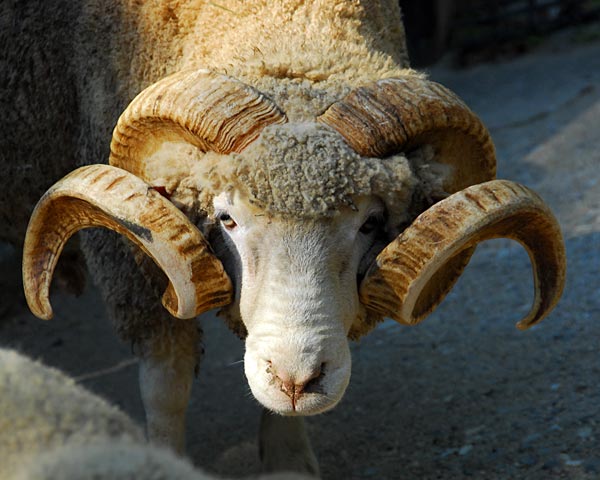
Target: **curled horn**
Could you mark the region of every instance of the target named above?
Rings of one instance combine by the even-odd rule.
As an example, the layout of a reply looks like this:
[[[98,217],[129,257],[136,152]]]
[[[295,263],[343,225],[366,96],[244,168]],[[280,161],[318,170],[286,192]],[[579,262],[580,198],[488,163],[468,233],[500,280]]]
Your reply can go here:
[[[335,129],[355,151],[364,156],[382,158],[403,151],[408,151],[425,144],[433,146],[436,161],[453,167],[443,187],[446,192],[454,193],[474,184],[494,179],[496,170],[495,149],[489,133],[479,118],[452,92],[440,85],[415,75],[386,79],[355,89],[340,101],[335,103],[319,117],[319,121]],[[437,277],[440,292],[447,293],[462,273],[474,251],[474,247],[462,251],[455,259],[439,271]]]
[[[521,329],[526,329],[543,319],[558,302],[564,285],[566,268],[564,246],[558,223],[548,208],[537,194],[523,186],[509,181],[495,180],[467,188],[439,202],[424,212],[400,235],[383,250],[369,270],[360,288],[361,299],[368,308],[382,316],[388,316],[404,324],[416,324],[434,309],[447,292],[446,285],[437,283],[437,276],[441,268],[455,261],[460,252],[488,239],[501,237],[513,239],[521,243],[527,251],[533,266],[535,297],[530,313],[516,325]]]
[[[388,316],[402,323],[413,324],[421,320],[437,306],[452,287],[466,266],[477,244],[485,239],[499,237],[513,238],[525,246],[533,263],[536,286],[536,298],[531,313],[517,325],[523,329],[539,321],[553,308],[562,291],[565,275],[564,245],[557,222],[539,197],[529,190],[511,182],[491,181],[495,176],[495,150],[489,133],[479,118],[454,94],[442,86],[415,75],[382,80],[355,90],[327,110],[318,120],[334,128],[360,155],[381,158],[424,145],[433,145],[437,161],[452,166],[452,172],[445,181],[444,189],[453,195],[428,209],[407,229],[381,252],[361,283],[359,295],[369,311],[379,317]]]
[[[452,92],[440,85],[417,76],[408,76],[403,78],[393,78],[382,80],[366,86],[357,88],[340,101],[333,104],[318,120],[335,129],[355,151],[363,156],[382,158],[426,144],[432,145],[435,149],[436,161],[450,165],[453,169],[444,187],[447,192],[453,193],[476,183],[480,183],[495,178],[496,161],[494,145],[487,130],[479,118]]]
[[[24,246],[23,273],[25,293],[29,307],[36,316],[45,319],[53,317],[49,299],[49,290],[53,272],[61,252],[68,239],[79,230],[90,227],[106,227],[127,237],[152,258],[168,277],[169,284],[163,296],[163,304],[171,314],[179,318],[191,318],[211,308],[224,305],[231,301],[231,283],[220,262],[212,253],[210,247],[196,227],[172,204],[140,179],[123,170],[106,165],[93,165],[75,170],[50,188],[38,203],[30,220]]]
[[[26,296],[31,309],[37,316],[48,319],[53,316],[48,297],[53,271],[64,244],[72,234],[85,227],[103,226],[121,233],[134,242],[161,267],[170,280],[163,298],[163,305],[177,318],[191,318],[209,309],[230,303],[232,286],[221,264],[198,229],[173,205],[142,180],[152,180],[147,170],[148,158],[165,142],[180,141],[190,143],[205,152],[210,150],[220,153],[239,152],[258,137],[263,128],[273,123],[283,123],[288,120],[276,105],[255,89],[230,77],[203,70],[179,72],[163,79],[144,90],[126,108],[114,129],[109,162],[114,166],[96,165],[79,169],[55,184],[39,202],[29,224],[24,252],[23,271]]]
[[[211,151],[224,154],[241,151],[259,136],[263,128],[271,124],[288,122],[285,114],[271,101],[257,90],[231,77],[204,70],[179,72],[163,79],[144,90],[132,101],[122,114],[114,130],[111,145],[110,164],[129,171],[143,179],[149,180],[145,170],[147,166],[145,160],[165,142],[170,141],[188,142],[204,152]]]

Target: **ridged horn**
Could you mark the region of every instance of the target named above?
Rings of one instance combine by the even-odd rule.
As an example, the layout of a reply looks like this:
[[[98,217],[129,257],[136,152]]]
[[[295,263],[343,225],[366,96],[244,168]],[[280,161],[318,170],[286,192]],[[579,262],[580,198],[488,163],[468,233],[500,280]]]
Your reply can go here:
[[[31,217],[25,240],[23,260],[23,274],[26,299],[32,312],[42,319],[52,318],[52,310],[49,300],[49,288],[56,263],[67,240],[80,229],[91,227],[106,227],[125,236],[136,244],[155,261],[169,279],[169,284],[163,296],[163,304],[171,314],[179,318],[191,318],[211,308],[225,305],[231,301],[231,283],[220,262],[212,253],[210,247],[200,232],[181,211],[143,181],[126,171],[107,165],[94,165],[80,168],[63,178],[47,191],[38,203]]]
[[[317,119],[339,132],[354,150],[363,156],[383,158],[402,151],[408,151],[426,143],[434,147],[437,162],[446,163],[454,168],[444,187],[448,193],[454,193],[476,183],[481,183],[495,178],[496,163],[494,146],[489,133],[479,118],[453,93],[441,85],[415,75],[401,78],[384,79],[354,90],[341,100],[333,104]]]
[[[150,156],[165,142],[186,142],[195,146],[204,152],[211,151],[224,154],[241,151],[250,143],[258,137],[263,128],[271,124],[288,122],[285,114],[270,100],[257,90],[233,78],[205,70],[178,72],[161,80],[142,91],[122,113],[114,130],[111,145],[110,164],[126,170],[145,180],[150,180],[146,174],[145,160]]]
[[[360,287],[360,299],[374,314],[390,317],[404,324],[416,324],[434,309],[450,289],[457,277],[447,278],[448,266],[462,261],[460,254],[466,249],[471,249],[484,240],[501,237],[513,239],[521,243],[527,251],[532,263],[534,277],[535,297],[530,313],[517,324],[518,329],[526,329],[543,319],[554,307],[561,295],[565,280],[566,268],[564,244],[558,223],[548,208],[536,193],[514,182],[496,180],[470,187],[443,200],[426,210],[400,235],[381,252],[367,273]]]
[[[445,180],[443,187],[446,192],[452,194],[469,186],[494,179],[496,172],[495,148],[488,132],[481,120],[471,111],[457,95],[441,85],[416,75],[408,75],[404,77],[384,79],[355,89],[342,99],[330,106],[317,120],[337,130],[354,150],[364,156],[382,158],[401,152],[407,152],[422,145],[429,145],[434,148],[435,161],[452,167],[450,175]],[[449,291],[468,263],[475,248],[470,248],[463,251],[439,272],[440,290]]]

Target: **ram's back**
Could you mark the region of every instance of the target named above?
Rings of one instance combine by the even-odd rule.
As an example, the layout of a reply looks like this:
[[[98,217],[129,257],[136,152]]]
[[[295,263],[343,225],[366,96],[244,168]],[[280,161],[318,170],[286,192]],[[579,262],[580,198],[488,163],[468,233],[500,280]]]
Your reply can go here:
[[[73,55],[72,26],[79,6],[74,1],[10,0],[0,3],[0,164],[3,182],[0,191],[0,238],[17,244],[22,241],[30,213],[38,199],[50,185],[73,168],[76,160],[76,143],[79,131],[77,91],[70,59]]]
[[[5,185],[0,191],[0,239],[21,244],[32,209],[45,190],[68,172],[81,165],[107,162],[112,130],[121,112],[138,92],[167,75],[183,69],[207,68],[231,75],[258,88],[275,100],[291,119],[312,118],[351,87],[369,81],[398,74],[407,64],[399,7],[391,0],[375,4],[367,2],[285,0],[277,3],[259,0],[253,2],[190,0],[173,1],[99,0],[7,0],[0,3],[0,165]],[[388,16],[397,16],[397,22],[385,22]],[[390,32],[389,24],[398,25]]]

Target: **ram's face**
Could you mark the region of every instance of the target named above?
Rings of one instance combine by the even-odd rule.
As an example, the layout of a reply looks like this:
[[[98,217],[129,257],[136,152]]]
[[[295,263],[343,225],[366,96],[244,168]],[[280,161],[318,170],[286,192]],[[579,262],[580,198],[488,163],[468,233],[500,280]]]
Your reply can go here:
[[[565,276],[564,247],[558,224],[539,196],[524,187],[507,181],[490,181],[495,175],[494,147],[482,122],[451,92],[412,73],[360,86],[317,117],[295,125],[267,96],[235,79],[202,70],[179,72],[146,89],[125,110],[114,131],[109,165],[94,165],[75,170],[52,187],[40,201],[31,218],[25,243],[23,273],[27,300],[34,314],[46,319],[52,315],[48,297],[52,273],[67,238],[81,228],[104,226],[125,235],[154,260],[170,280],[162,304],[177,318],[192,318],[212,308],[226,307],[226,314],[241,321],[247,333],[246,374],[255,397],[270,409],[287,414],[312,414],[328,409],[340,399],[351,375],[347,338],[364,334],[386,315],[404,324],[416,324],[434,309],[458,278],[478,242],[491,238],[509,237],[526,246],[534,267],[536,287],[533,308],[519,325],[523,329],[543,319],[559,299]],[[401,152],[428,149],[452,171],[442,179],[429,162],[408,166]],[[209,243],[196,226],[175,205],[190,213],[212,215],[219,225]],[[164,157],[174,143],[207,155],[197,162],[176,152]],[[378,231],[384,211],[387,215],[385,235]],[[158,177],[177,176],[188,171],[188,181]],[[438,188],[420,189],[425,184],[441,186],[445,195],[437,195]],[[179,199],[160,196],[164,193],[188,193]],[[309,193],[304,189],[308,180],[313,183]],[[189,174],[197,168],[206,174]],[[402,230],[421,211],[419,218]]]
[[[267,215],[237,194],[221,194],[214,199],[215,215],[223,245],[219,252],[233,281],[235,292],[233,305],[228,308],[227,315],[240,316],[247,332],[245,362],[245,373],[254,396],[269,409],[284,414],[315,414],[331,408],[340,400],[349,381],[351,366],[347,337],[351,325],[366,314],[358,299],[358,282],[376,251],[385,213],[383,203],[374,197],[362,197],[356,203],[357,209],[344,208],[335,216],[316,219],[284,218]]]

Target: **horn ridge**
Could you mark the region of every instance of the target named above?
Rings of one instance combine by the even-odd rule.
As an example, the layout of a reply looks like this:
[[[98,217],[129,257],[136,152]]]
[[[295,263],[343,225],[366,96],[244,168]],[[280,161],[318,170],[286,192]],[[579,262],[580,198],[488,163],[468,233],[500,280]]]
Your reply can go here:
[[[388,316],[402,323],[411,325],[419,322],[439,304],[454,284],[478,243],[493,238],[509,238],[520,242],[528,252],[533,268],[535,296],[530,313],[517,324],[518,329],[526,329],[540,321],[553,309],[561,295],[566,275],[565,250],[559,225],[549,209],[535,192],[514,182],[496,180],[470,187],[439,202],[423,213],[400,235],[381,252],[367,273],[360,287],[360,299],[374,315]]]
[[[495,178],[495,149],[489,133],[479,118],[452,92],[441,85],[414,75],[402,77],[383,79],[355,89],[341,100],[331,105],[317,120],[337,130],[355,151],[364,156],[381,158],[426,144],[432,145],[436,153],[436,161],[453,166],[453,172],[445,187],[446,191],[453,193],[473,184],[487,181]]]
[[[229,303],[231,296],[231,283],[218,259],[213,255],[209,245],[197,228],[172,204],[144,182],[129,172],[107,165],[92,165],[75,170],[51,187],[38,203],[31,217],[25,240],[23,259],[23,274],[25,294],[30,308],[35,315],[46,320],[53,316],[49,300],[49,290],[55,266],[66,242],[78,230],[91,227],[105,227],[124,235],[144,251],[166,274],[169,284],[163,298],[163,305],[177,318],[191,318],[211,308]]]
[[[277,105],[256,89],[236,79],[206,70],[189,70],[176,73],[159,81],[142,91],[129,105],[122,114],[114,130],[111,145],[110,164],[129,171],[146,180],[144,161],[166,141],[181,141],[189,143],[204,151],[213,151],[224,154],[241,151],[258,137],[263,128],[270,124],[287,122],[287,118]]]

